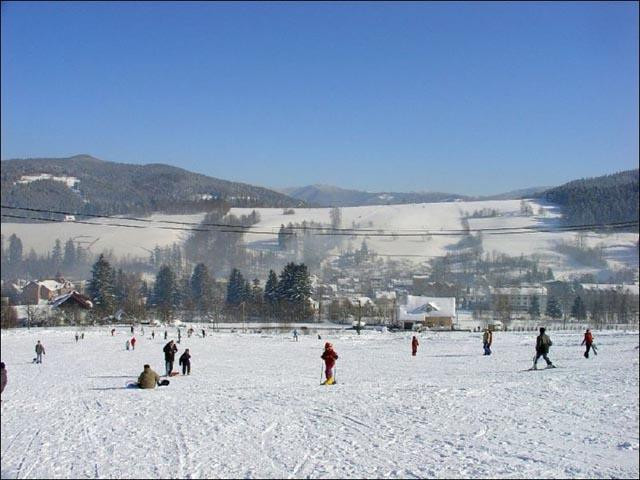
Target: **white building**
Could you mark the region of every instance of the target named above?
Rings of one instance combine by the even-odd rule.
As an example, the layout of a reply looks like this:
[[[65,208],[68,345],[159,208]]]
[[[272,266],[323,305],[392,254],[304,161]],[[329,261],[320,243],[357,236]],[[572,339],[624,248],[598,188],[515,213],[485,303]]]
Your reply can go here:
[[[455,297],[431,297],[407,295],[406,303],[402,304],[397,307],[397,320],[404,329],[412,329],[416,325],[423,326],[429,328],[445,328],[452,329],[456,316],[456,302]]]
[[[490,290],[492,297],[505,296],[508,298],[510,306],[513,311],[520,311],[524,312],[528,311],[533,301],[534,296],[538,298],[541,313],[545,311],[548,293],[546,287],[540,286],[529,286],[527,287],[511,287],[491,288]]]

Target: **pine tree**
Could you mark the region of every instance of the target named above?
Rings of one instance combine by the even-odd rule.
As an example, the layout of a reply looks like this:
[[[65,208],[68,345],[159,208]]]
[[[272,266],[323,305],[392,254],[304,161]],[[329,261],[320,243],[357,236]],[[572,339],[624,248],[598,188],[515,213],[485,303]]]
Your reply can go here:
[[[93,302],[97,312],[101,315],[109,315],[113,313],[115,302],[114,273],[112,268],[102,253],[92,268],[92,276],[88,288],[89,295]]]
[[[581,297],[577,296],[575,299],[571,309],[571,316],[577,319],[582,320],[586,319],[586,306]]]
[[[206,315],[211,307],[213,295],[212,281],[207,268],[203,263],[198,263],[194,269],[190,283],[190,292],[195,308],[202,315]]]
[[[532,318],[538,318],[540,315],[540,304],[539,297],[535,294],[532,298],[531,304],[529,308],[528,312]]]
[[[156,276],[152,298],[152,302],[161,314],[164,320],[168,320],[173,312],[178,307],[179,299],[178,286],[175,274],[169,265],[163,265]]]
[[[237,306],[241,304],[247,297],[247,291],[246,282],[243,276],[239,270],[235,268],[233,268],[230,274],[227,290],[226,303],[230,305]]]
[[[9,237],[8,258],[7,260],[9,265],[15,268],[19,266],[22,261],[23,251],[23,246],[21,240],[14,233]]]
[[[562,310],[558,301],[554,296],[549,296],[546,307],[545,314],[550,317],[556,319],[562,317]]]
[[[267,304],[273,306],[277,303],[278,279],[276,273],[270,269],[267,281],[265,285],[264,294],[264,299]]]
[[[62,256],[62,245],[60,240],[56,238],[51,254],[51,259],[53,270],[58,270],[62,264],[63,257]]]
[[[65,244],[64,250],[63,263],[64,268],[68,271],[70,271],[74,269],[76,265],[76,249],[72,239],[69,239]]]

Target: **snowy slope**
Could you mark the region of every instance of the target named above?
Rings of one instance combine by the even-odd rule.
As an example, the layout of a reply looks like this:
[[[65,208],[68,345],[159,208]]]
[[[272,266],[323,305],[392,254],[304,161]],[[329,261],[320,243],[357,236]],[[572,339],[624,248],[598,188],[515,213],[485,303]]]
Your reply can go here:
[[[421,230],[437,231],[450,229],[461,230],[462,212],[472,213],[476,210],[494,209],[501,213],[498,217],[469,219],[470,229],[517,227],[552,227],[558,225],[560,215],[556,207],[529,201],[536,215],[524,216],[520,215],[520,200],[484,201],[371,206],[342,208],[342,228],[351,228],[355,222],[361,229],[392,231],[409,234]],[[163,246],[182,241],[188,235],[185,231],[154,228],[135,229],[111,226],[96,226],[66,222],[62,223],[30,224],[2,223],[2,234],[7,238],[14,232],[22,239],[25,255],[31,247],[41,254],[52,250],[54,239],[59,238],[64,242],[69,238],[79,238],[84,241],[98,240],[91,248],[95,254],[111,248],[118,255],[144,256],[156,245]],[[552,267],[557,277],[580,272],[598,272],[592,268],[572,262],[569,258],[554,251],[555,243],[560,240],[573,241],[577,234],[573,232],[541,232],[528,234],[508,235],[483,234],[484,252],[506,253],[512,256],[539,254],[543,265]],[[450,252],[460,237],[432,235],[428,238],[407,236],[391,237],[366,237],[367,243],[376,253],[419,263]],[[330,225],[330,208],[296,208],[293,215],[284,215],[282,208],[258,208],[261,219],[256,228],[262,232],[272,232],[272,235],[256,234],[244,236],[248,246],[254,248],[275,248],[278,230],[281,224],[315,221]],[[611,268],[638,268],[637,233],[610,233],[602,234],[588,233],[586,243],[590,248],[602,243],[605,247],[605,256]],[[196,223],[204,218],[204,214],[190,215],[155,215],[149,218],[155,221],[165,220]],[[159,223],[153,224],[114,219],[95,220],[100,223],[126,223],[140,225],[173,226]],[[344,249],[350,244],[357,249],[364,237],[345,237]],[[236,215],[249,214],[253,209],[234,208],[229,212]],[[546,210],[543,216],[536,214],[541,206]]]
[[[179,352],[189,346],[193,356],[191,377],[174,377],[170,386],[150,391],[123,389],[125,382],[136,377],[146,361],[161,373],[163,340],[140,337],[136,351],[123,350],[128,330],[122,329],[112,338],[106,328],[88,330],[85,340],[75,344],[72,329],[1,331],[2,360],[8,365],[9,383],[3,395],[1,439],[2,478],[354,478],[469,477],[492,478],[638,478],[638,334],[594,332],[600,355],[589,360],[583,359],[579,333],[550,333],[554,343],[549,356],[562,368],[528,373],[532,354],[533,334],[495,333],[493,356],[481,356],[481,333],[430,333],[421,335],[418,357],[410,357],[410,335],[367,332],[361,336],[341,332],[318,340],[311,334],[294,343],[289,335],[211,334],[205,339],[184,337]],[[339,355],[336,386],[320,387],[320,356],[324,340],[332,340]],[[30,364],[36,339],[43,341],[47,351],[42,365]]]

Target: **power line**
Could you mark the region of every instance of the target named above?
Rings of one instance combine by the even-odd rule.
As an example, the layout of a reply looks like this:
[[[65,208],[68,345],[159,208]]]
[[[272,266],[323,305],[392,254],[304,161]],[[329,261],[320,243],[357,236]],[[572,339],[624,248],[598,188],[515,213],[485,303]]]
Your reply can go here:
[[[561,225],[554,227],[529,226],[517,227],[502,227],[471,229],[442,229],[438,230],[404,229],[386,230],[382,229],[344,228],[317,226],[307,226],[293,225],[285,228],[284,234],[292,234],[286,230],[320,230],[318,235],[369,236],[423,236],[427,235],[440,236],[448,236],[456,234],[467,235],[473,232],[511,232],[516,233],[571,231],[614,228],[626,228],[638,225],[638,220],[632,221],[593,224]],[[64,215],[68,215],[121,220],[128,220],[147,223],[163,223],[175,225],[192,226],[198,227],[194,229],[179,229],[183,230],[204,231],[217,231],[219,230],[204,229],[200,227],[217,227],[234,229],[229,233],[244,233],[240,229],[248,233],[251,229],[260,228],[256,226],[247,226],[222,223],[206,223],[183,222],[168,220],[153,220],[145,218],[102,215],[24,207],[0,205],[0,208]],[[54,219],[34,217],[16,217],[15,218],[35,219],[45,221],[59,221]],[[86,223],[94,226],[100,223],[84,222],[77,220],[66,220],[67,222]],[[254,233],[267,234],[275,234],[276,232],[259,231]],[[154,225],[154,228],[169,228]]]
[[[80,220],[69,220],[10,214],[1,213],[2,217],[33,220],[46,222],[69,223],[74,223],[97,226],[107,226],[142,229],[153,228],[168,230],[194,232],[214,232],[244,234],[277,235],[275,231],[241,230],[234,229],[239,227],[228,225],[226,229],[189,228],[173,227],[158,225],[135,225],[119,223],[110,223],[92,222]],[[539,233],[547,233],[627,228],[638,226],[639,221],[632,222],[621,222],[605,224],[578,225],[552,228],[514,227],[505,227],[502,232],[497,229],[479,229],[473,231],[480,233],[487,232],[488,235],[509,235]],[[462,230],[460,231],[438,231],[418,233],[398,233],[391,231],[391,233],[363,232],[358,231],[346,232],[315,232],[310,234],[318,236],[385,237],[395,238],[404,237],[449,236],[469,236],[472,230]],[[284,235],[295,235],[294,233],[284,231]],[[52,211],[46,211],[50,213],[59,213]],[[115,218],[102,216],[102,218]],[[180,222],[171,222],[167,223],[182,223]],[[155,222],[143,219],[148,222]]]

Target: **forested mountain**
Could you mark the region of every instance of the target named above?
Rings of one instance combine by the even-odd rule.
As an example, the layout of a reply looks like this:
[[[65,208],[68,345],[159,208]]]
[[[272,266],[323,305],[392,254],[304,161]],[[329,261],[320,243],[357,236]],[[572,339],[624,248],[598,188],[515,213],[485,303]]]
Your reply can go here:
[[[1,172],[1,202],[6,205],[96,214],[146,214],[154,212],[181,213],[204,211],[222,203],[239,207],[286,207],[301,206],[303,202],[265,188],[213,178],[168,165],[159,164],[135,165],[103,161],[87,155],[78,155],[67,158],[43,158],[3,160]],[[2,213],[16,213],[3,209]]]
[[[411,192],[407,193],[397,192],[370,192],[346,189],[333,186],[316,184],[307,186],[282,189],[280,191],[290,196],[303,201],[310,205],[325,207],[339,207],[395,204],[426,203],[468,199],[469,197],[455,194],[436,192]]]
[[[543,199],[560,205],[563,212],[566,223],[575,224],[609,223],[614,222],[638,221],[639,183],[639,170],[636,169],[598,177],[576,180],[548,190],[543,195]]]

